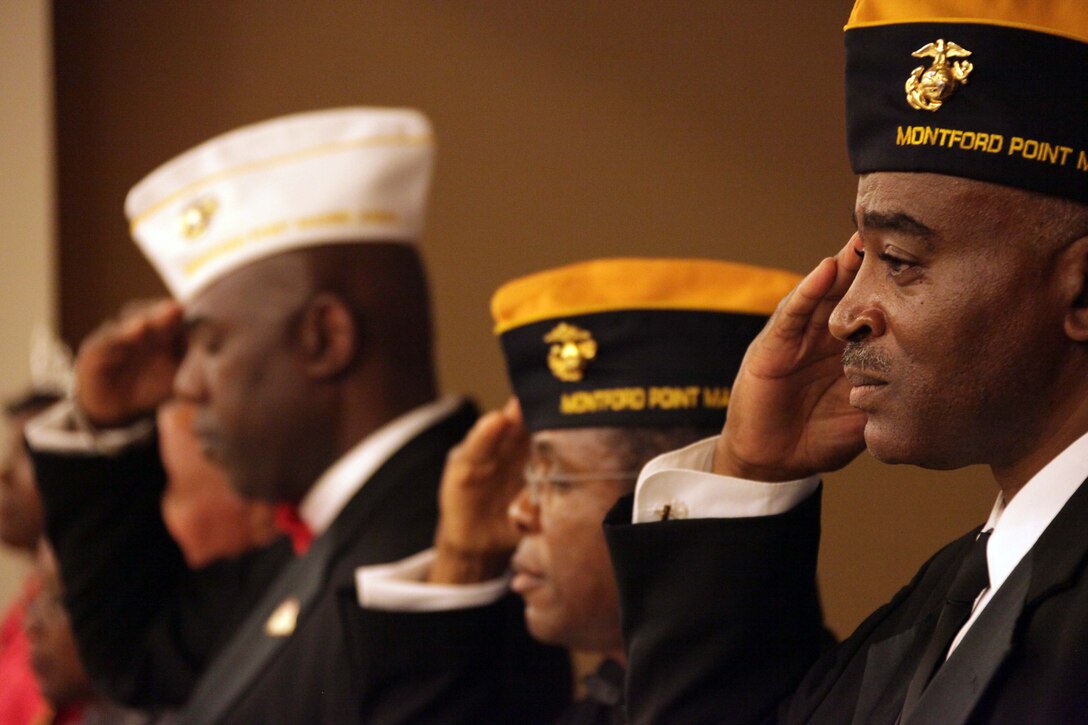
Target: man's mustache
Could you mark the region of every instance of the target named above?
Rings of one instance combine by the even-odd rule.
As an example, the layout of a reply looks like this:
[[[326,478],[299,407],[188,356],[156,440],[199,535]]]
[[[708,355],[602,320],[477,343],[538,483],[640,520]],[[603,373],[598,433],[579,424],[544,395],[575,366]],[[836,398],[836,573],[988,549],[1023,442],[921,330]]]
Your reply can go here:
[[[855,342],[848,342],[842,356],[842,367],[884,373],[890,372],[891,365],[887,358],[863,343]]]

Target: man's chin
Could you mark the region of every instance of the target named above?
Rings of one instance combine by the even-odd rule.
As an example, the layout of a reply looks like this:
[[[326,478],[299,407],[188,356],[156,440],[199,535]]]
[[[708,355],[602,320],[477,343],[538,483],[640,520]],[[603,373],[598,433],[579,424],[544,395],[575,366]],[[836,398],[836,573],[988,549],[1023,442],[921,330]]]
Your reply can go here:
[[[886,464],[905,464],[933,470],[951,470],[970,465],[970,461],[963,461],[956,457],[943,455],[942,449],[932,441],[921,441],[916,437],[902,432],[898,433],[874,427],[871,421],[865,428],[865,440],[868,451],[875,459]]]
[[[239,496],[245,499],[271,501],[265,489],[257,482],[247,479],[243,476],[239,475],[233,475],[227,470],[228,480],[233,491]]]
[[[869,453],[880,462],[888,464],[907,464],[916,463],[915,457],[917,453],[909,443],[909,438],[881,426],[870,416],[865,427],[864,436],[866,447]]]
[[[526,628],[534,639],[545,644],[559,646],[565,646],[561,628],[557,627],[554,619],[538,608],[527,605],[525,611]]]

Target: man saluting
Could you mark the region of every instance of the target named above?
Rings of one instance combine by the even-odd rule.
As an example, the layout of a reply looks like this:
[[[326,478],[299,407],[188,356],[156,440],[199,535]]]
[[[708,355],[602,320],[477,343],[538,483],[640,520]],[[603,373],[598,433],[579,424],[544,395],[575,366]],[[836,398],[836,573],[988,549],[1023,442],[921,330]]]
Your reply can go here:
[[[858,231],[835,257],[824,261],[789,295],[749,351],[738,375],[722,436],[651,462],[643,471],[632,508],[613,511],[608,534],[619,581],[629,652],[628,709],[634,722],[672,723],[761,721],[858,723],[1073,722],[1088,719],[1088,532],[1088,252],[1088,177],[1077,161],[1088,148],[1088,5],[997,4],[962,0],[943,16],[932,16],[924,2],[858,2],[846,29],[848,134],[852,163],[860,176],[855,213]],[[1000,490],[987,523],[937,552],[910,583],[839,646],[813,663],[811,643],[820,623],[813,595],[819,511],[818,473],[841,467],[865,447],[882,461],[945,469],[986,463]],[[709,511],[692,504],[687,521],[654,521],[663,501],[689,499],[695,491],[716,502]]]
[[[476,413],[464,400],[437,397],[432,361],[427,286],[415,242],[421,230],[433,151],[430,123],[417,111],[361,108],[300,114],[239,129],[197,147],[159,168],[133,189],[125,206],[136,238],[178,300],[140,309],[101,329],[85,343],[78,359],[76,401],[42,419],[30,436],[47,514],[47,528],[61,563],[68,608],[88,668],[118,699],[147,706],[185,704],[184,721],[198,723],[373,723],[545,721],[566,698],[570,686],[564,655],[537,647],[524,631],[512,597],[472,611],[474,624],[387,638],[382,614],[360,608],[355,568],[400,558],[427,544],[435,527],[437,484],[447,452],[469,430]],[[296,558],[283,545],[243,560],[190,573],[163,526],[159,510],[163,476],[149,417],[172,390],[196,406],[196,435],[243,495],[285,504],[281,518],[292,535]]]

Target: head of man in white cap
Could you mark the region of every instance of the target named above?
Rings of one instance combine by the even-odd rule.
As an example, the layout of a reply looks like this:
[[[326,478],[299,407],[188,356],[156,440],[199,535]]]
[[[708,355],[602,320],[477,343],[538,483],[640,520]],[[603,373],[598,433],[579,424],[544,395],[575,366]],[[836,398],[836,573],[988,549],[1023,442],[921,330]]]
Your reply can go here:
[[[169,162],[135,187],[126,202],[133,233],[177,299],[135,311],[85,341],[76,364],[76,404],[58,412],[92,426],[93,451],[48,445],[73,427],[42,422],[34,462],[75,628],[90,671],[126,701],[174,705],[185,702],[185,722],[416,722],[420,721],[543,722],[568,698],[569,668],[565,654],[533,644],[504,600],[465,613],[471,623],[423,633],[414,618],[396,635],[390,619],[357,606],[356,568],[394,560],[424,547],[433,534],[439,480],[446,455],[476,419],[472,405],[454,398],[436,399],[427,286],[417,247],[433,154],[430,126],[418,112],[361,108],[318,112],[277,119],[219,136]],[[193,428],[204,449],[244,496],[278,502],[277,519],[300,558],[289,563],[280,544],[205,570],[189,571],[161,523],[162,460],[150,442],[151,412],[174,393],[195,408]],[[75,478],[84,496],[73,496],[68,485]]]
[[[297,503],[322,472],[356,442],[391,419],[435,397],[427,284],[416,242],[421,232],[433,157],[432,131],[426,117],[412,110],[349,108],[294,115],[246,127],[213,139],[166,163],[134,187],[125,202],[132,234],[183,308],[186,346],[174,380],[175,393],[198,406],[194,427],[207,452],[224,466],[237,490],[248,496]]]

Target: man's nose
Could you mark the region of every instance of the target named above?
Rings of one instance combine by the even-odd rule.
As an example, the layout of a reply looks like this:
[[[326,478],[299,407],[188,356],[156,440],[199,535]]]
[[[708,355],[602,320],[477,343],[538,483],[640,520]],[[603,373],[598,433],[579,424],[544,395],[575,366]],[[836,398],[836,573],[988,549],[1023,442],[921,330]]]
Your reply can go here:
[[[175,395],[180,399],[192,402],[201,402],[207,394],[206,386],[199,361],[193,352],[188,351],[182,358],[174,377],[173,386]]]
[[[522,534],[534,532],[539,528],[539,506],[531,501],[528,486],[524,486],[510,504],[507,510],[508,518]]]
[[[830,332],[836,338],[845,342],[856,341],[883,335],[886,329],[886,321],[885,314],[874,295],[868,290],[863,276],[864,272],[860,272],[831,314],[829,321]]]

